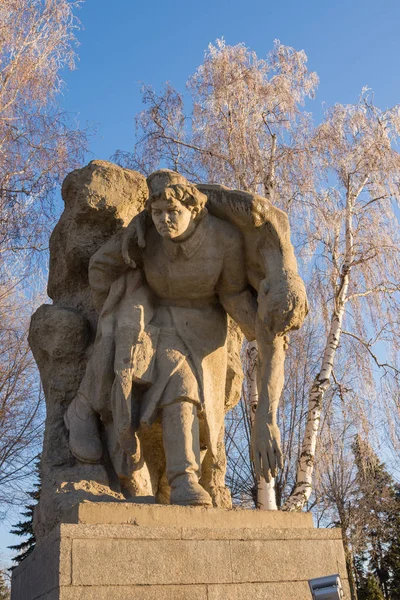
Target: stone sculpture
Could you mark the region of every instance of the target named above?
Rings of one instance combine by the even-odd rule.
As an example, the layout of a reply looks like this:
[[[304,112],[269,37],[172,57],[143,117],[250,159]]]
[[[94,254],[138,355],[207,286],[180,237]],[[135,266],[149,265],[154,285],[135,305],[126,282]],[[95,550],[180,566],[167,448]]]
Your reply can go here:
[[[43,535],[57,519],[59,512],[79,499],[154,495],[159,502],[196,505],[230,506],[230,499],[224,483],[225,467],[223,424],[225,411],[238,401],[241,381],[239,359],[241,337],[232,319],[249,340],[257,339],[259,350],[259,403],[251,445],[257,473],[269,479],[282,463],[276,413],[283,383],[284,333],[300,326],[307,312],[306,292],[297,271],[286,215],[263,197],[214,185],[193,185],[175,171],[158,170],[145,181],[142,175],[96,160],[87,167],[69,175],[62,189],[67,208],[53,235],[49,289],[55,305],[40,307],[32,319],[30,342],[42,376],[48,411],[42,467],[43,489],[36,521],[37,531]],[[69,432],[69,454],[64,423]],[[227,337],[227,314],[231,317]]]

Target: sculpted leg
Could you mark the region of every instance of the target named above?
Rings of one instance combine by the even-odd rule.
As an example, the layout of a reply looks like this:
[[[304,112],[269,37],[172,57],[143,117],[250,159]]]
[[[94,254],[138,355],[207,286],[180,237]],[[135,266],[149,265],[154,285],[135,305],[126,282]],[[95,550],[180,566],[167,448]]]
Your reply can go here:
[[[166,471],[168,482],[171,487],[171,504],[190,505],[212,505],[212,501],[210,496],[199,483],[200,473],[200,452],[199,425],[196,406],[192,402],[180,401],[163,408],[162,417],[163,440],[166,462]]]
[[[102,444],[100,439],[99,430],[98,417],[93,410],[83,395],[78,394],[70,404],[64,416],[65,425],[69,431],[69,446],[72,454],[79,460],[86,463],[96,463],[100,462],[102,455]]]
[[[229,489],[225,486],[226,466],[226,456],[224,438],[225,428],[222,426],[218,441],[218,453],[216,459],[212,454],[209,448],[203,449],[204,457],[202,457],[201,476],[200,483],[210,495],[215,507],[224,508],[232,508],[232,502]],[[202,439],[201,430],[201,420],[200,423],[200,440]],[[203,437],[206,438],[205,432]]]

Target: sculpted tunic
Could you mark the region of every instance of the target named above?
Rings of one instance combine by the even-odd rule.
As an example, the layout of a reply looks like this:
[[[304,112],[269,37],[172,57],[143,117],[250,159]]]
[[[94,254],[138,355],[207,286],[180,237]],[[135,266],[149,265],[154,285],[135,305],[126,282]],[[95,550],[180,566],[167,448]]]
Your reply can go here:
[[[177,243],[161,237],[154,228],[150,229],[142,256],[142,264],[147,283],[155,299],[156,308],[151,324],[159,328],[155,367],[155,382],[142,397],[141,423],[151,423],[157,408],[184,399],[194,402],[205,415],[211,448],[215,449],[218,436],[223,423],[227,359],[226,346],[227,326],[226,311],[237,321],[249,339],[253,339],[256,306],[247,286],[241,233],[231,225],[214,217],[206,216],[200,222],[191,236],[185,242]]]
[[[116,322],[116,331],[122,331],[123,342],[118,342],[118,336],[114,335],[116,361],[114,367],[115,378],[132,386],[131,369],[135,383],[141,383],[141,376],[137,372],[137,358],[130,352],[131,370],[122,371],[121,363],[128,363],[128,358],[117,359],[118,355],[127,357],[127,332],[136,331],[130,345],[139,349],[143,332],[148,336],[152,356],[146,358],[146,364],[152,360],[151,376],[147,373],[142,390],[131,398],[125,394],[115,394],[111,402],[114,421],[122,420],[121,403],[132,402],[138,404],[139,420],[142,426],[151,425],[161,407],[177,401],[186,400],[196,404],[205,417],[210,450],[216,457],[218,437],[223,426],[227,356],[226,346],[227,326],[226,311],[237,322],[248,339],[254,339],[256,303],[247,285],[242,235],[235,226],[207,214],[199,223],[191,236],[184,242],[178,243],[162,238],[152,225],[147,231],[145,249],[133,248],[133,254],[146,280],[134,285],[125,279],[125,289],[121,292],[121,277],[112,286],[99,320],[100,334],[111,328],[104,326],[111,314]],[[95,254],[91,261],[89,275],[95,293],[103,293],[104,282],[110,280],[121,261],[117,240],[109,242]],[[126,309],[121,310],[121,305],[129,305],[130,315],[128,319]],[[147,299],[143,296],[145,289],[149,292]],[[140,305],[140,311],[130,309]],[[118,348],[125,345],[123,352]]]

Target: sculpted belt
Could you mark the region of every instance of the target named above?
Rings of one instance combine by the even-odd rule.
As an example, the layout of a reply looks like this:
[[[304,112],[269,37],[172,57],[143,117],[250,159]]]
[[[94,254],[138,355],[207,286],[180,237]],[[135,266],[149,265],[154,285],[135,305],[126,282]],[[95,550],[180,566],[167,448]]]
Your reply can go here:
[[[157,298],[157,302],[159,306],[179,307],[186,308],[200,308],[212,306],[218,304],[218,297],[214,295],[206,297],[194,299],[169,299]]]

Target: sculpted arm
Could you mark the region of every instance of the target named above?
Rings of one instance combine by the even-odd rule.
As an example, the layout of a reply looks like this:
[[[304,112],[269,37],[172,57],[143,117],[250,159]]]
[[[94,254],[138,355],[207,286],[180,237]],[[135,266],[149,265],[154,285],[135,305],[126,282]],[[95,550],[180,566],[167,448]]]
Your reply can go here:
[[[258,345],[258,384],[259,398],[252,435],[252,449],[257,476],[264,476],[267,481],[276,476],[278,467],[283,468],[283,460],[280,444],[280,434],[277,422],[277,412],[284,381],[285,340],[284,334],[292,329],[299,329],[308,311],[307,299],[304,284],[297,272],[297,264],[290,238],[290,233],[287,215],[275,207],[270,213],[270,220],[260,227],[259,233],[261,240],[258,251],[264,277],[259,284],[258,293],[258,311],[256,327],[256,337]]]
[[[111,286],[117,278],[125,272],[129,267],[134,268],[140,263],[140,251],[137,230],[142,217],[140,212],[130,223],[127,227],[121,230],[111,237],[91,258],[89,264],[89,282],[91,287],[94,306],[99,313],[110,291]]]
[[[283,468],[283,459],[280,444],[280,434],[277,422],[277,412],[284,382],[285,339],[284,334],[293,329],[299,329],[308,311],[307,299],[304,284],[297,272],[297,264],[290,238],[289,222],[286,213],[272,206],[268,212],[269,218],[259,229],[258,252],[261,268],[264,278],[260,281],[258,289],[258,310],[256,328],[256,337],[258,345],[258,384],[259,398],[251,440],[256,473],[260,476],[264,476],[267,481],[276,476],[278,467]]]
[[[258,293],[257,301],[258,307],[256,322],[256,338],[258,349],[258,385],[259,399],[251,438],[252,451],[256,473],[259,477],[264,476],[267,481],[276,476],[277,468],[284,466],[280,446],[280,434],[277,424],[277,411],[284,382],[285,334],[289,331],[300,327],[308,311],[305,287],[297,272],[297,264],[290,238],[290,230],[287,215],[268,200],[246,192],[232,191],[218,185],[198,186],[208,197],[207,207],[212,214],[237,225],[244,235],[246,246],[246,267],[250,283]]]

